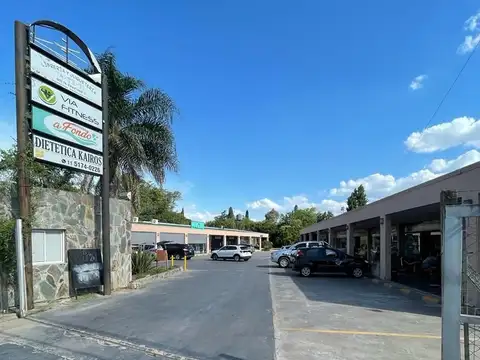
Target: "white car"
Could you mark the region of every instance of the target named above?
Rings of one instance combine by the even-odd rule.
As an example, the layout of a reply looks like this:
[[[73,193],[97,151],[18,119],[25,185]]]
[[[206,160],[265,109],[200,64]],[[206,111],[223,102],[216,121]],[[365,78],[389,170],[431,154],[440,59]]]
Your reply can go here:
[[[247,261],[253,256],[248,246],[242,245],[228,245],[216,250],[212,251],[211,258],[212,260],[216,260],[223,259],[223,260],[232,259],[238,262],[238,261],[242,260]]]

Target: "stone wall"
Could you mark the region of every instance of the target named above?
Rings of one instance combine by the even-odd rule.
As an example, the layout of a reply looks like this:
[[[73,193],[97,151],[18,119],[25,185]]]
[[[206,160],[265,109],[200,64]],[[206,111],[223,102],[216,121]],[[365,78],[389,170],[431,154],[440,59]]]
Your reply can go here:
[[[43,188],[36,200],[35,213],[33,220],[33,229],[56,229],[65,231],[65,250],[83,248],[102,248],[101,219],[101,202],[99,197],[88,195]],[[129,201],[115,199],[110,199],[110,232],[112,275],[112,289],[126,288],[131,280],[131,206]],[[50,301],[68,297],[72,295],[69,284],[68,263],[59,264],[34,265],[34,302]],[[65,253],[65,261],[67,261],[67,254]]]

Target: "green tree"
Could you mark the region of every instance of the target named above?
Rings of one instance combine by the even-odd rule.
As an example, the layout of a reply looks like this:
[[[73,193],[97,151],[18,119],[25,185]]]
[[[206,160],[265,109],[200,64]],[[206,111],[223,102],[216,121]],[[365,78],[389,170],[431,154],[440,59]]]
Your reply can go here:
[[[228,217],[230,219],[235,219],[235,216],[234,211],[232,207],[229,207],[228,212],[227,218]]]
[[[270,211],[265,214],[265,220],[273,223],[277,223],[280,218],[280,216],[279,212],[274,209],[271,209]]]
[[[183,212],[175,212],[176,204],[181,198],[181,193],[177,191],[169,191],[161,188],[153,184],[142,181],[138,187],[138,210],[136,214],[141,221],[149,221],[153,219],[157,219],[161,222],[180,224],[190,224],[191,221],[185,217]]]
[[[293,243],[299,239],[301,230],[306,227],[316,223],[317,217],[317,213],[316,209],[312,207],[312,208],[294,210],[282,215],[278,225],[279,227],[279,237],[274,240],[278,243],[275,245],[284,245]]]
[[[294,212],[298,210],[298,205],[295,205],[293,210]]]
[[[353,191],[347,200],[347,211],[350,211],[357,208],[367,205],[368,201],[366,193],[363,185],[361,185],[356,188]]]
[[[177,109],[172,99],[162,90],[155,88],[147,88],[144,82],[134,77],[121,72],[118,68],[115,55],[108,50],[101,54],[97,58],[103,73],[107,77],[109,98],[109,134],[110,183],[112,196],[118,196],[120,191],[132,191],[132,188],[122,188],[121,178],[124,173],[137,181],[130,181],[127,186],[138,186],[145,174],[150,174],[157,183],[163,183],[167,171],[178,171],[178,162],[173,131],[171,125]],[[91,188],[93,178],[87,177],[82,185],[84,189]],[[97,193],[101,185],[97,184]]]
[[[330,218],[334,217],[333,213],[329,211],[325,212],[318,212],[317,215],[317,222],[319,222],[330,219]]]
[[[51,188],[69,191],[78,191],[78,188],[74,185],[75,172],[70,170],[61,168],[47,164],[40,163],[35,161],[29,157],[27,160],[28,164],[31,187],[40,188]],[[9,192],[13,189],[16,193],[14,182],[17,176],[17,148],[14,144],[10,149],[0,150],[0,182],[2,182],[2,186],[1,192]]]
[[[245,219],[249,219],[249,210],[246,210],[245,215]]]

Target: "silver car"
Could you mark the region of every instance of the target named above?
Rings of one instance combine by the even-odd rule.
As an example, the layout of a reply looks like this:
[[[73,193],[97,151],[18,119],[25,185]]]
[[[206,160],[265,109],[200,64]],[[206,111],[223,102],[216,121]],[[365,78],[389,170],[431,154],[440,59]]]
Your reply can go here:
[[[292,245],[285,249],[276,250],[271,253],[271,261],[278,264],[281,268],[285,268],[289,267],[293,259],[297,249],[304,247],[317,247],[324,246],[326,242],[320,241],[321,242],[315,241],[311,241],[307,242],[299,242]]]

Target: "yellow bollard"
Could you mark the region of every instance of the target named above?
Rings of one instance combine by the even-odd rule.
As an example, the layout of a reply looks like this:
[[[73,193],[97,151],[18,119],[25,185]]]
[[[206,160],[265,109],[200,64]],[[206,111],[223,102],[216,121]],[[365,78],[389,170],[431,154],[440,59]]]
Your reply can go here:
[[[187,258],[188,257],[184,256],[184,271],[188,270],[187,269]]]
[[[172,254],[171,259],[171,267],[174,267],[174,257]]]

